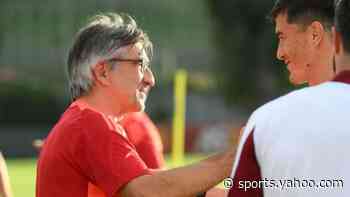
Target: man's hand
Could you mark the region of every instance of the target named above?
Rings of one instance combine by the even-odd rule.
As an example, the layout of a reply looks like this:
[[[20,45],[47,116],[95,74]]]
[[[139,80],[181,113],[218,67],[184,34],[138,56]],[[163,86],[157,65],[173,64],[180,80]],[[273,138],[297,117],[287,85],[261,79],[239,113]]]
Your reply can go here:
[[[34,141],[33,139],[32,145],[36,150],[40,152],[44,143],[45,142],[41,139],[35,139]]]

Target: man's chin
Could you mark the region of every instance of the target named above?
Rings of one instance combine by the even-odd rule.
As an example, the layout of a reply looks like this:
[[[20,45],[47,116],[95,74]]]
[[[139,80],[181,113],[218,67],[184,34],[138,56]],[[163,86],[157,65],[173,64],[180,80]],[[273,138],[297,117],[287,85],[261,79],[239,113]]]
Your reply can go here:
[[[297,86],[298,85],[302,85],[306,83],[307,83],[307,81],[299,79],[300,78],[294,77],[291,75],[290,74],[289,79],[290,83]]]

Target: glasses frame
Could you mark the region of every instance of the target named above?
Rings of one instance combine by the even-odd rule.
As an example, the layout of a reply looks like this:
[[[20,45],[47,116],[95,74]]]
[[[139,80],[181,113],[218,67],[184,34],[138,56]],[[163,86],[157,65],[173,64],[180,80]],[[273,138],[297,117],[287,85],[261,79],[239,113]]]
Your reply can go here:
[[[144,59],[129,59],[125,58],[127,59],[119,58],[112,58],[105,61],[118,62],[129,62],[140,65],[141,67],[141,72],[144,73],[148,68],[149,70],[150,66],[149,62]]]

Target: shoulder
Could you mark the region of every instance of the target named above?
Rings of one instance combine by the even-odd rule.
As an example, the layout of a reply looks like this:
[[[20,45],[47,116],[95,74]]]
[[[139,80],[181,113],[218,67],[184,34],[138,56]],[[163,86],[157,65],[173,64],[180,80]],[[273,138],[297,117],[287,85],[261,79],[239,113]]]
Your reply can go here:
[[[319,101],[315,98],[324,97],[325,93],[329,88],[329,84],[325,84],[313,87],[308,87],[293,91],[289,93],[275,99],[261,106],[254,111],[250,117],[247,124],[246,129],[251,131],[254,127],[256,131],[257,130],[269,130],[271,125],[283,125],[282,121],[289,121],[294,118],[298,118],[298,116],[302,116],[304,113],[306,108],[314,103]]]
[[[336,83],[331,82],[327,82],[322,84],[315,86],[298,89],[273,100],[263,105],[255,110],[250,117],[247,125],[251,125],[250,130],[254,127],[258,127],[267,129],[272,125],[279,125],[283,126],[283,121],[303,120],[307,120],[307,113],[311,113],[311,108],[316,113],[318,110],[319,106],[325,105],[328,101],[330,96],[331,95],[335,97],[338,95],[337,91],[340,95],[342,91],[338,91],[343,87]]]
[[[258,119],[271,116],[276,116],[290,112],[304,110],[310,102],[318,102],[316,98],[320,97],[324,97],[325,92],[329,91],[329,87],[333,84],[326,83],[321,85],[312,87],[308,87],[293,91],[289,93],[275,99],[263,105],[254,111],[252,115],[253,119]]]
[[[118,133],[116,134],[123,136],[121,137],[126,137],[124,129],[123,129],[116,118],[109,116],[107,116],[101,113],[88,108],[84,108],[86,109],[81,109],[75,113],[74,117],[69,121],[70,123],[70,127],[73,127],[80,131],[80,133],[91,136],[102,135],[109,135],[112,133]]]
[[[87,129],[98,128],[103,128],[108,127],[108,126],[107,122],[102,114],[87,108],[81,108],[77,106],[70,106],[66,111],[61,118],[58,124],[62,127],[65,128],[69,128],[75,130],[83,131]]]

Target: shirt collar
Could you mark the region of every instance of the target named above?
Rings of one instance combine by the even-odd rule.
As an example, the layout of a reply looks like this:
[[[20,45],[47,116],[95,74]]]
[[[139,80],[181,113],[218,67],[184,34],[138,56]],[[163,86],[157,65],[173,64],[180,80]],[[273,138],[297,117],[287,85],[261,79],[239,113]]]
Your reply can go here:
[[[346,70],[348,71],[343,71],[336,75],[332,81],[336,82],[347,83],[345,84],[350,84],[350,70]]]

